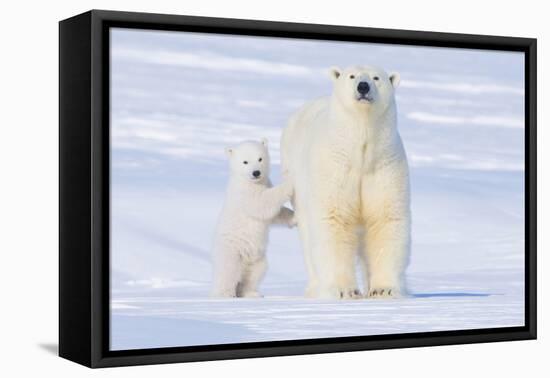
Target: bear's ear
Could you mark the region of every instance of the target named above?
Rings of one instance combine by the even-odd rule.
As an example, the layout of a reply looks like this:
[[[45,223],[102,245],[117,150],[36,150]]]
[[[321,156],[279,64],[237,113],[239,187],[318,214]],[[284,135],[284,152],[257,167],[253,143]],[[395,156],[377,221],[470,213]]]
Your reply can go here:
[[[341,75],[342,70],[338,67],[334,66],[329,69],[329,72],[331,79],[335,80],[339,78]]]
[[[389,75],[389,79],[393,87],[393,88],[397,88],[400,82],[400,74],[396,72],[394,72]]]
[[[229,158],[231,157],[233,153],[233,149],[229,147],[226,147],[225,150],[225,155]]]
[[[261,138],[261,142],[264,147],[267,147],[268,145],[268,139],[266,138]]]

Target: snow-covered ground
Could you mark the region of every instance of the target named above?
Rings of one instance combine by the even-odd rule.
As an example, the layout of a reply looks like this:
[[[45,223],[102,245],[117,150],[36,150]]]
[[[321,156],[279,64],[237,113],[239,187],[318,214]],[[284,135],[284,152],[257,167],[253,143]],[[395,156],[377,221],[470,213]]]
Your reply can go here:
[[[117,30],[112,33],[112,121],[111,346],[113,350],[292,339],[516,326],[524,325],[524,194],[523,55],[518,53],[242,37],[181,33]],[[225,300],[207,298],[211,276],[210,246],[228,175],[223,148],[247,139],[269,137],[273,163],[273,182],[279,182],[279,137],[289,115],[304,102],[330,93],[331,84],[326,71],[332,65],[344,66],[361,63],[378,65],[401,73],[402,83],[398,89],[399,125],[411,166],[413,224],[412,260],[408,271],[410,297],[393,300],[323,301],[302,299],[306,278],[297,229],[272,229],[268,251],[269,269],[262,287],[265,298]]]

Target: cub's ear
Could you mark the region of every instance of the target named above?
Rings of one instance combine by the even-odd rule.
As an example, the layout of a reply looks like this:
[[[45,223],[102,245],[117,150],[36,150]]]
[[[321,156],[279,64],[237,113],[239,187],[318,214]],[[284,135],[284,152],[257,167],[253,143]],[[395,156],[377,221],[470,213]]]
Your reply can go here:
[[[393,88],[397,88],[399,85],[401,79],[400,78],[400,74],[396,72],[394,72],[389,75],[389,79],[393,87]]]
[[[341,75],[342,71],[339,67],[335,66],[334,66],[329,69],[329,73],[332,80],[334,80],[338,79]]]
[[[233,149],[229,147],[226,147],[225,150],[225,155],[229,158],[231,157],[233,153]]]
[[[268,139],[266,138],[261,138],[261,142],[264,147],[267,147],[268,145]]]

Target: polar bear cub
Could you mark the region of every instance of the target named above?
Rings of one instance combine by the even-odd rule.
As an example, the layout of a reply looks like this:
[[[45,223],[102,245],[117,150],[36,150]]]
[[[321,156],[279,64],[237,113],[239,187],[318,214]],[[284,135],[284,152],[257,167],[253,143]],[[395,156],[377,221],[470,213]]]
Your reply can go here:
[[[292,228],[294,224],[294,212],[283,206],[293,194],[292,186],[287,182],[273,188],[269,179],[270,162],[266,140],[262,138],[262,142],[250,141],[244,142],[233,148],[225,149],[230,165],[230,176],[224,206],[219,219],[214,242],[214,281],[211,295],[217,297],[259,297],[258,286],[264,275],[267,268],[265,252],[268,240],[269,226],[274,223],[285,224]]]

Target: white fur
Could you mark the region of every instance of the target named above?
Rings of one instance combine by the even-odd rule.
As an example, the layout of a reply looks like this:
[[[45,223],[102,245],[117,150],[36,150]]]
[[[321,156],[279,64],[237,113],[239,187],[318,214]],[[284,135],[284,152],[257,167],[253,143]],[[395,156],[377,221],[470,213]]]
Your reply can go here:
[[[326,298],[360,298],[355,271],[356,261],[360,259],[365,277],[365,294],[370,297],[398,296],[405,293],[404,274],[410,251],[410,195],[408,165],[404,149],[397,128],[397,115],[394,91],[399,82],[399,74],[389,74],[379,68],[362,66],[345,69],[331,68],[330,75],[334,83],[332,97],[318,99],[303,106],[291,119],[282,136],[282,156],[283,172],[293,184],[295,191],[293,201],[305,256],[309,279],[306,296]],[[371,88],[367,100],[361,98],[356,86],[361,81],[367,81]]]
[[[268,231],[270,224],[277,223],[294,226],[293,211],[282,206],[291,198],[293,188],[288,182],[273,188],[269,180],[269,158],[266,140],[261,142],[244,142],[236,147],[225,150],[230,162],[231,172],[224,205],[217,228],[214,244],[214,280],[212,295],[218,297],[259,297],[258,286],[267,268],[265,253],[268,239]],[[254,177],[253,171],[262,172],[258,179]]]

